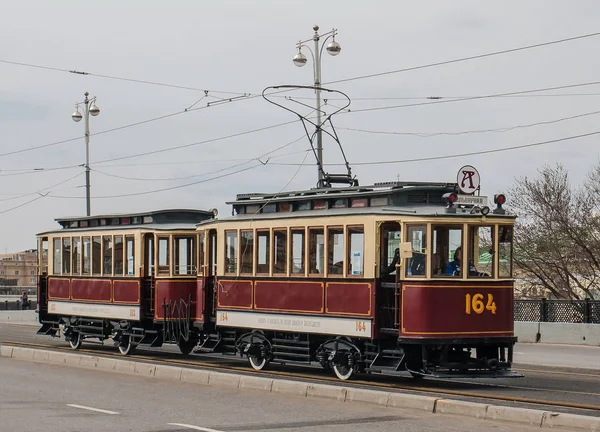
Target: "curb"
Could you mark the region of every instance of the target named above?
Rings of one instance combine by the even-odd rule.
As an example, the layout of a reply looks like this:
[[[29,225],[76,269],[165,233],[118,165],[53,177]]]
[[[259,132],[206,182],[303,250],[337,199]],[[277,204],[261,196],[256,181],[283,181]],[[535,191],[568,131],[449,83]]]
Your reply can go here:
[[[440,414],[457,415],[498,422],[508,422],[549,429],[562,428],[596,431],[600,429],[600,417],[560,413],[532,409],[494,405],[417,395],[303,382],[281,379],[275,379],[218,372],[174,366],[159,365],[131,360],[117,359],[20,347],[0,346],[0,356],[39,363],[73,366],[83,368],[146,376],[205,385],[252,390],[311,398],[329,399],[338,401],[367,403],[390,408],[412,409]]]

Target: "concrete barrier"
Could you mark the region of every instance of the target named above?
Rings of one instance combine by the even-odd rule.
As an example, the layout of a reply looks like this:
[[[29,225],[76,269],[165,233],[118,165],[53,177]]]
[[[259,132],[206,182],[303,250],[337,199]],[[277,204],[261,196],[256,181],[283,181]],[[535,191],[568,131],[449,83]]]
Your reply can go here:
[[[519,342],[528,343],[568,344],[577,345],[600,346],[600,324],[585,324],[563,323],[529,322],[520,322],[516,321],[514,326],[515,334],[518,338]]]
[[[0,323],[10,323],[26,325],[39,325],[38,319],[38,315],[35,310],[15,310],[13,311],[0,311]]]
[[[64,353],[20,347],[0,346],[0,357],[7,357],[26,361],[64,365],[139,375],[160,379],[188,382],[203,385],[208,385],[247,389],[305,397],[313,397],[348,402],[366,403],[394,409],[415,409],[432,413],[462,416],[487,420],[491,422],[509,422],[549,429],[564,428],[568,430],[600,430],[600,418],[580,415],[556,413],[532,409],[493,405],[394,392],[364,389],[339,385],[320,384],[256,376],[240,375],[232,373],[218,372],[174,366],[149,364],[141,361],[109,358],[73,353]]]

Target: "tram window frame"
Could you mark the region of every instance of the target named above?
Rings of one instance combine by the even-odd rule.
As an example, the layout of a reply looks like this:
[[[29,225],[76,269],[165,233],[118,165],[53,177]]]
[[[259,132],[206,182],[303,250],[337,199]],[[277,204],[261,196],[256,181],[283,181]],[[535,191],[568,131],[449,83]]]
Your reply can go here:
[[[196,271],[196,246],[195,244],[196,236],[190,235],[175,235],[173,238],[173,275],[178,276],[188,276],[195,275]],[[182,264],[183,261],[187,264]]]
[[[453,223],[440,223],[438,224],[431,224],[431,259],[432,277],[437,278],[443,277],[456,279],[459,278],[463,278],[464,272],[462,272],[463,265],[461,267],[461,272],[457,275],[448,275],[447,272],[449,263],[455,259],[453,257],[458,246],[462,246],[464,242],[464,224]],[[460,232],[460,242],[456,248],[455,248],[451,254],[450,233],[451,230]],[[448,230],[448,234],[443,236],[440,242],[438,239],[438,229],[444,229]],[[460,258],[462,264],[466,255],[463,247]],[[436,255],[439,255],[439,264],[435,264]],[[444,240],[446,236],[448,240]],[[437,250],[441,248],[441,252]],[[437,269],[438,273],[434,273]],[[457,237],[456,235],[452,237]]]
[[[514,225],[500,224],[499,223],[497,231],[498,235],[497,248],[498,278],[507,279],[512,279],[514,276]],[[505,247],[504,244],[509,246],[507,264],[508,262],[508,272],[504,272],[506,265],[501,265]],[[508,241],[504,241],[508,238]]]
[[[91,256],[92,266],[91,271],[92,269],[92,275],[101,275],[102,265],[102,236],[92,236],[92,241],[91,246],[92,244]]]
[[[62,275],[62,238],[58,238],[53,238],[53,275]]]
[[[126,262],[125,260],[124,266],[125,276],[135,276],[136,269],[135,264],[135,237],[125,235],[125,256]]]
[[[365,264],[364,260],[365,256],[364,252],[365,246],[365,240],[364,225],[352,225],[346,227],[346,243],[347,247],[346,258],[347,262],[346,269],[347,267],[346,273],[348,277],[364,277]],[[358,235],[362,238],[359,242],[361,245],[359,250],[354,247],[354,243],[353,236]],[[360,272],[354,273],[353,269],[356,265],[360,267]],[[355,251],[359,253],[359,255],[354,255]]]
[[[170,236],[156,236],[156,250],[157,276],[171,276],[171,266],[170,268],[171,258],[170,254],[171,252],[171,240]],[[163,250],[166,246],[166,250],[163,254]]]
[[[113,272],[114,276],[123,276],[124,272],[124,249],[123,235],[115,235],[113,239]],[[118,252],[120,248],[120,254]],[[120,244],[120,247],[117,245]]]
[[[67,275],[71,275],[71,237],[62,237],[62,274]]]
[[[82,244],[81,237],[72,237],[71,250],[71,256],[72,260],[71,269],[73,275],[81,275],[81,261],[82,257],[81,250]]]
[[[204,264],[205,256],[205,252],[204,248],[205,248],[206,235],[204,231],[198,232],[197,241],[198,245],[197,250],[197,275],[201,276],[205,276],[205,262]]]
[[[345,231],[343,226],[327,226],[327,277],[344,277],[345,261]],[[335,261],[336,255],[336,251],[335,247],[339,246],[339,240],[341,237],[341,251],[338,256],[341,256],[341,260]],[[336,236],[338,239],[338,244],[336,245]],[[339,265],[341,262],[341,268]]]
[[[48,274],[49,256],[49,239],[46,237],[40,239],[38,248],[41,252],[39,255],[39,264],[38,262],[39,272],[38,270],[39,275]]]
[[[81,274],[88,277],[91,273],[91,236],[83,236],[82,239],[82,266],[81,270],[82,270]]]
[[[306,228],[297,228],[290,228],[290,247],[289,260],[290,276],[305,276],[307,273],[307,239]],[[300,257],[300,266],[296,267],[294,260]],[[300,245],[300,251],[299,256],[295,253],[297,245]],[[301,238],[296,242],[297,236]],[[297,267],[299,271],[294,271]]]
[[[246,275],[252,275],[254,268],[254,262],[255,236],[253,230],[240,230],[239,235],[239,245],[238,249],[239,253],[239,273]]]
[[[322,227],[308,227],[308,253],[309,257],[308,262],[308,272],[310,276],[318,276],[325,277],[325,268],[326,262],[325,258],[327,245],[326,242],[325,227],[321,226]],[[321,254],[318,253],[318,248],[320,244],[318,242],[320,235],[323,240]],[[318,267],[320,263],[321,271],[313,271],[313,269],[319,270]],[[318,259],[320,254],[320,260]]]
[[[273,236],[272,246],[273,250],[271,255],[273,263],[272,266],[274,275],[287,275],[288,261],[288,230],[285,228],[274,228],[272,238]]]
[[[114,270],[113,266],[114,260],[113,256],[114,252],[114,244],[112,235],[103,235],[102,238],[102,276],[112,276]]]
[[[236,275],[238,266],[238,230],[225,230],[224,235],[225,239],[224,244],[224,274],[229,275]]]
[[[270,275],[270,246],[271,234],[270,230],[256,230],[255,260],[255,264],[256,274],[265,275]],[[264,263],[261,264],[261,255],[264,251]],[[263,238],[267,238],[264,241],[264,245],[260,245]]]
[[[405,228],[406,236],[406,240],[411,246],[412,257],[405,259],[405,271],[406,277],[413,278],[426,278],[428,274],[428,228],[427,224],[421,223],[416,224],[407,224]],[[417,233],[421,233],[421,238],[419,239],[413,235]]]
[[[468,235],[467,239],[468,243],[467,258],[469,269],[467,273],[467,277],[473,279],[480,279],[485,278],[487,279],[494,278],[496,273],[495,252],[495,237],[496,225],[490,225],[468,224]],[[481,245],[479,239],[482,237],[478,231],[482,229],[489,229],[490,233],[491,245],[489,246],[490,256],[491,271],[487,272],[488,269],[483,267],[478,258],[477,262],[475,262],[475,250],[480,251],[481,249]],[[481,256],[479,251],[478,255]]]
[[[396,249],[398,249],[398,260],[399,258],[399,250],[403,235],[403,227],[399,222],[392,220],[382,221],[380,228],[379,237],[380,241],[378,254],[379,254],[380,277],[388,282],[395,279],[397,267],[395,266],[400,262],[394,263],[396,256]],[[398,233],[398,234],[391,238],[390,233]]]

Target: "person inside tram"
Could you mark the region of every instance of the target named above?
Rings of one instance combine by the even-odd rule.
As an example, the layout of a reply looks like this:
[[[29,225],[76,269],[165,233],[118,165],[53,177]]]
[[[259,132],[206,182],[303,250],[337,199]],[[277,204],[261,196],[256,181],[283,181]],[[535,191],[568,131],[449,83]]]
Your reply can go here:
[[[384,276],[388,276],[395,272],[396,270],[396,266],[399,262],[400,258],[399,248],[396,248],[394,254],[393,258],[391,263],[383,268],[382,273]]]
[[[454,256],[454,260],[448,263],[446,270],[446,275],[451,276],[461,276],[461,266],[462,250],[462,246],[459,246],[455,251]],[[469,276],[490,276],[486,273],[480,273],[474,265],[472,261],[469,264]]]

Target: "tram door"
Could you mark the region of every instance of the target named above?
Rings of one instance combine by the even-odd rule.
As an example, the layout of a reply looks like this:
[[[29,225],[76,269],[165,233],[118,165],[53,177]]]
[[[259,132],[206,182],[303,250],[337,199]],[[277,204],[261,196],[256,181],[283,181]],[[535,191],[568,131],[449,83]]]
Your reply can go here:
[[[396,273],[401,269],[396,265],[400,263],[400,254],[401,232],[400,224],[397,222],[385,222],[380,225],[379,253],[380,273],[380,277],[378,289],[378,309],[380,326],[380,330],[385,333],[386,328],[391,332],[395,331],[399,328],[400,292],[400,276]]]
[[[154,276],[154,233],[145,233],[143,239],[143,262],[141,278],[141,294],[145,313],[147,317],[154,317],[154,299],[155,295]]]
[[[217,295],[216,291],[217,283],[216,279],[217,273],[217,232],[214,228],[208,231],[207,271],[205,283],[205,313],[204,311],[205,318],[205,322],[213,321],[214,323],[216,316],[216,305]]]

